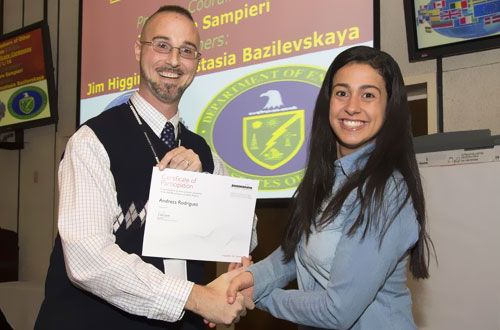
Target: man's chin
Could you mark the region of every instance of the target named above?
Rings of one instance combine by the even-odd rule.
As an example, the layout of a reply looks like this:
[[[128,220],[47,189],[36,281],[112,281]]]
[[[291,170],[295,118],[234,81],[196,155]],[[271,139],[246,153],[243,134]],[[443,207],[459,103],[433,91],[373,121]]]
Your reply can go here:
[[[156,97],[161,101],[161,102],[169,104],[174,103],[178,103],[180,100],[184,91],[183,89],[180,89],[176,87],[174,88],[171,87],[166,90],[156,91],[155,92]]]

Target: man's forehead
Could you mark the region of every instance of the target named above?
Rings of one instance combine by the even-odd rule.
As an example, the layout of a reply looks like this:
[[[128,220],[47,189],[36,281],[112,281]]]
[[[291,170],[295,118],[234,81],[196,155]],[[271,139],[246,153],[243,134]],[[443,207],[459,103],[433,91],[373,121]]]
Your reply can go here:
[[[189,40],[199,42],[199,34],[197,29],[193,21],[187,17],[179,13],[173,12],[163,12],[155,14],[148,21],[143,32],[143,35],[147,35],[151,37],[159,36],[170,37],[176,37],[174,36],[165,35],[166,32],[178,34],[180,31],[187,36],[191,34],[196,40]]]

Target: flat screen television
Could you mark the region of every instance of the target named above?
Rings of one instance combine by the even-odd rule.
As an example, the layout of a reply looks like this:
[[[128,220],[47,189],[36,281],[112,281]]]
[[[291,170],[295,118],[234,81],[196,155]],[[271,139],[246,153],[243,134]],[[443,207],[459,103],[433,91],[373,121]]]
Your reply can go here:
[[[46,22],[42,21],[0,36],[0,132],[15,131],[28,128],[56,123],[58,119],[56,105],[52,59],[48,28]]]
[[[452,0],[404,0],[404,7],[409,58],[410,62],[432,59],[461,54],[496,48],[500,46],[500,0],[466,0],[462,1]]]

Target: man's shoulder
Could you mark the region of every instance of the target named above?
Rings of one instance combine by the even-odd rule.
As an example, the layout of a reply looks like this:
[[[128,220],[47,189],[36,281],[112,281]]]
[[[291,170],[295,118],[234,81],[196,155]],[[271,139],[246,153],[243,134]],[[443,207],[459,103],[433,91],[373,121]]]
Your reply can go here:
[[[133,127],[137,124],[132,113],[129,109],[128,105],[125,103],[103,111],[102,113],[86,121],[83,125],[89,127],[100,141],[103,142],[108,139],[117,139],[121,140],[130,136],[133,131]],[[127,134],[123,134],[123,132],[127,132]]]
[[[126,103],[121,104],[105,110],[98,115],[86,121],[84,124],[91,127],[109,123],[109,121],[114,122],[123,118],[130,117],[130,112],[128,111],[129,107]]]

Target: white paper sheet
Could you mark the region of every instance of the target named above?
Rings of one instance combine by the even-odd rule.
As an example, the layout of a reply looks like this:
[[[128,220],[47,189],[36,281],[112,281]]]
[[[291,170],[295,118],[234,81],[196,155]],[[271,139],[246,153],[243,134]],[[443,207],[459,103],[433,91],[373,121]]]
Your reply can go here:
[[[168,169],[160,171],[154,166],[151,184],[142,255],[168,258],[233,262],[240,262],[242,256],[247,256],[249,251],[255,205],[258,188],[258,180],[245,179],[201,173]]]

